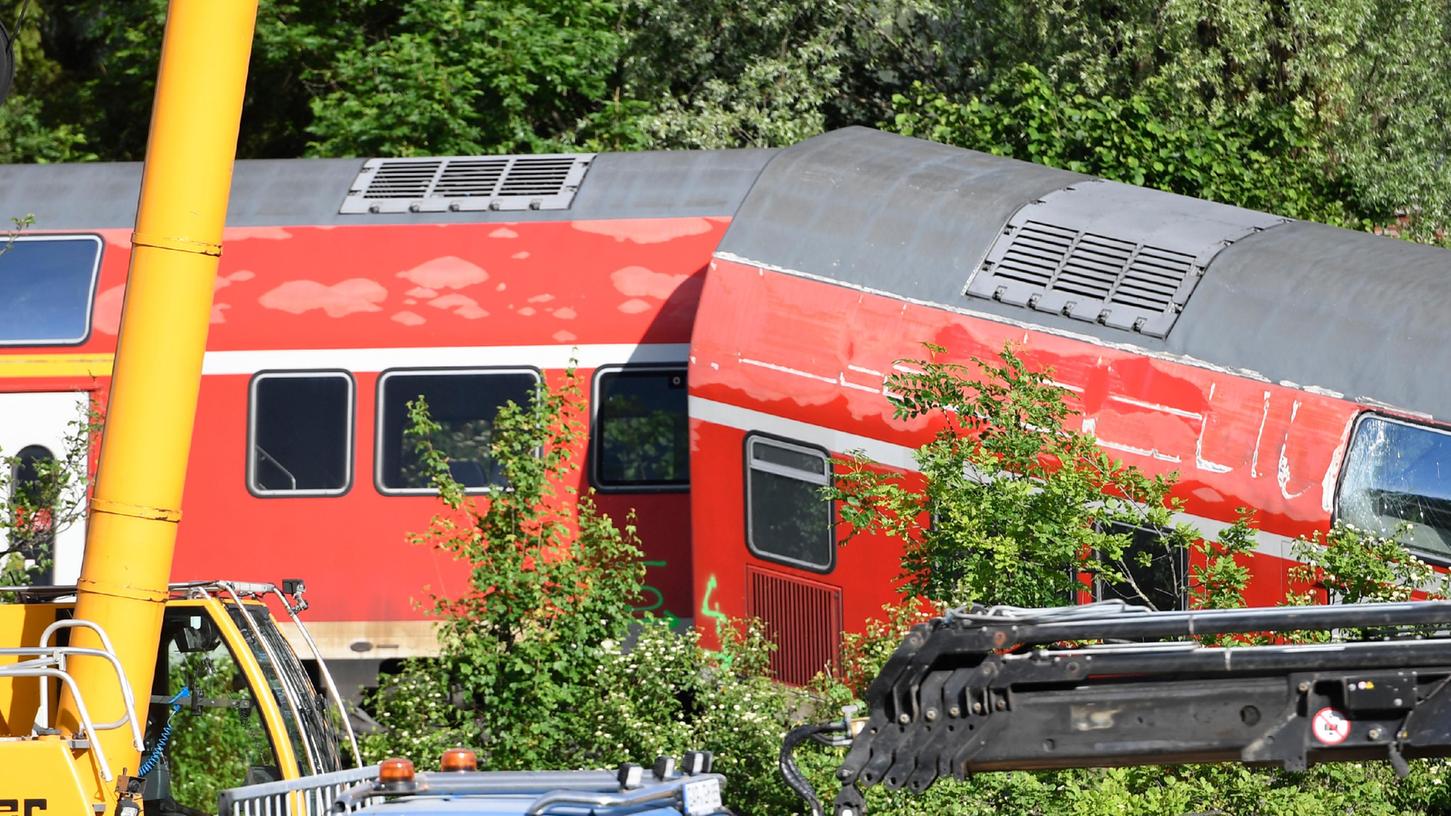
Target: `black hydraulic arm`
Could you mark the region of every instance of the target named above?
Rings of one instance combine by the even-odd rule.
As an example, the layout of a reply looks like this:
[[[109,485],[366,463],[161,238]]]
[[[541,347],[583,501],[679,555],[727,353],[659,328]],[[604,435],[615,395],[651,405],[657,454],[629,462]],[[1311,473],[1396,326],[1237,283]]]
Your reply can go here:
[[[844,785],[834,804],[836,816],[860,816],[863,788],[876,784],[921,791],[943,776],[992,771],[1231,761],[1299,770],[1318,762],[1387,759],[1402,773],[1408,758],[1451,755],[1451,634],[1451,601],[1159,613],[1114,602],[1056,609],[970,608],[915,626],[868,689],[869,717],[856,735],[837,776]],[[1342,634],[1351,628],[1365,639],[1306,644],[1212,647],[1188,638],[1227,634],[1319,630]]]

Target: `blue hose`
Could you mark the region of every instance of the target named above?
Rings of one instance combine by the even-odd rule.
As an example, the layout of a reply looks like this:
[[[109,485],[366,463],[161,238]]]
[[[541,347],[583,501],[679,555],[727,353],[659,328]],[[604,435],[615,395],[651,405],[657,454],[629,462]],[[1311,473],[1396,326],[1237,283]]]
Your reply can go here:
[[[173,731],[173,725],[172,720],[182,707],[182,701],[190,697],[189,687],[184,686],[168,703],[170,710],[167,721],[158,737],[154,746],[138,770],[136,776],[144,777],[159,764]]]

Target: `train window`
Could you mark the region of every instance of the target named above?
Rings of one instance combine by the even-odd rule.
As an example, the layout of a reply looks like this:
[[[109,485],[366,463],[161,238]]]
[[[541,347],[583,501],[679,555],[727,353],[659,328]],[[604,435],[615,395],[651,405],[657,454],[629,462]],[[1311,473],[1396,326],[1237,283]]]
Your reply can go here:
[[[353,403],[353,381],[345,372],[264,372],[254,377],[251,384],[248,472],[248,487],[259,496],[337,495],[346,491],[351,484]]]
[[[1379,534],[1390,535],[1404,525],[1409,531],[1409,545],[1418,552],[1439,559],[1451,559],[1451,432],[1376,415],[1366,415],[1358,422],[1353,432],[1336,499],[1336,520]]]
[[[407,403],[422,395],[428,404],[431,418],[441,426],[431,442],[448,457],[453,478],[468,489],[483,490],[503,484],[503,475],[490,456],[494,420],[500,408],[508,402],[524,404],[531,399],[540,375],[532,369],[397,371],[385,373],[380,380],[378,486],[383,492],[423,494],[434,490],[410,439],[404,432],[408,425]]]
[[[830,572],[834,565],[836,547],[833,534],[834,509],[832,503],[821,496],[821,488],[829,484],[831,470],[826,451],[752,434],[746,440],[746,504],[748,549],[758,557],[820,572]]]
[[[595,486],[602,489],[662,489],[687,487],[689,475],[689,435],[687,411],[686,373],[684,368],[632,368],[601,369],[596,376],[594,397],[595,421],[591,436],[591,471]]]
[[[91,309],[101,254],[101,240],[94,236],[34,236],[9,239],[0,234],[0,345],[62,345],[83,343],[89,334]]]
[[[1135,605],[1144,605],[1146,601],[1158,610],[1187,610],[1188,553],[1184,548],[1171,546],[1165,543],[1157,530],[1120,524],[1108,525],[1108,532],[1131,535],[1130,543],[1123,552],[1122,565],[1118,568],[1126,573],[1128,581],[1120,582],[1094,581],[1095,600],[1120,599]]]
[[[34,585],[48,585],[54,583],[55,514],[59,497],[53,488],[54,482],[49,478],[61,465],[49,449],[41,445],[26,445],[14,457],[10,477],[11,493],[7,510],[11,515],[8,534],[10,551],[21,556],[36,571],[29,577]]]

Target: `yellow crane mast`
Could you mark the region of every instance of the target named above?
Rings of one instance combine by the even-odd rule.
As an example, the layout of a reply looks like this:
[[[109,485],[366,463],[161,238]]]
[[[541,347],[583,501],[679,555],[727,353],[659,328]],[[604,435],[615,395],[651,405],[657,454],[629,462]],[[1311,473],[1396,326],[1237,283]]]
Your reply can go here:
[[[170,778],[177,769],[163,757],[173,717],[185,703],[195,712],[241,713],[260,746],[255,756],[237,759],[246,776],[227,783],[286,778],[338,769],[338,736],[332,719],[263,604],[268,597],[294,618],[303,607],[297,586],[285,593],[269,584],[205,583],[168,586],[237,140],[258,0],[170,0],[110,397],[80,581],[75,588],[11,589],[22,602],[0,605],[0,814],[134,814],[142,805],[161,814],[196,812],[171,797]],[[333,703],[341,704],[319,660]]]
[[[171,566],[231,179],[256,11],[256,0],[172,0],[169,10],[141,190],[112,387],[77,596],[76,618],[96,622],[108,633],[135,697],[149,696]],[[110,666],[100,659],[81,657],[71,667],[72,676],[96,709],[119,710],[122,700]],[[98,734],[109,754],[131,769],[137,767],[138,753],[121,730]],[[73,695],[62,691],[58,726],[73,731],[79,723]],[[81,628],[72,639],[75,646],[101,648],[94,632]]]

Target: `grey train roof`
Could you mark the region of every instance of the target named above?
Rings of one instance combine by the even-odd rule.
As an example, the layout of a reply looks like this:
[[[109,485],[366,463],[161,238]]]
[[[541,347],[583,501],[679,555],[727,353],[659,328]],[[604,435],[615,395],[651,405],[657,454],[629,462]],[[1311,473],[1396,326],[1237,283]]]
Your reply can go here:
[[[1442,323],[1451,312],[1451,252],[1100,180],[1073,173],[855,127],[820,136],[784,150],[686,151],[595,155],[567,210],[339,213],[366,164],[361,159],[240,161],[236,168],[227,223],[234,226],[437,223],[735,215],[719,249],[723,254],[884,293],[1169,354],[1451,419],[1451,381],[1435,362],[1449,335]],[[126,228],[134,221],[140,164],[0,165],[0,217],[34,213],[40,230]]]
[[[783,151],[766,165],[722,240],[721,254],[862,288],[1194,360],[1450,419],[1451,371],[1438,361],[1451,337],[1451,251],[1260,213],[855,127],[813,138]]]
[[[265,226],[474,222],[708,216],[731,216],[773,150],[730,150],[597,154],[568,210],[339,214],[340,207],[365,164],[363,159],[273,160],[242,160],[236,164],[228,214],[229,226]],[[0,165],[0,218],[34,213],[38,230],[124,228],[134,225],[141,169],[140,163],[93,163],[58,165]]]

